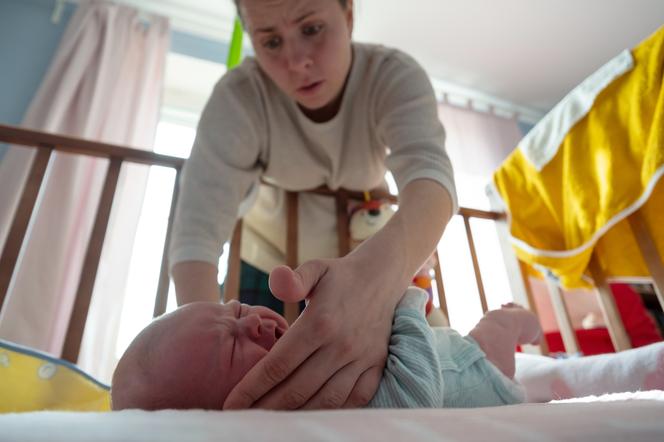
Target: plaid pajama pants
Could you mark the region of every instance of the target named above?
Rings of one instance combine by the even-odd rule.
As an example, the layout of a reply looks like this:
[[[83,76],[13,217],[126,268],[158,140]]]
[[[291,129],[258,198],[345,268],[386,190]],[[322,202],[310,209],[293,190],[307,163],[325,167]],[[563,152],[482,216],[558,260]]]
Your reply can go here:
[[[243,261],[241,261],[239,298],[242,303],[253,305],[259,305],[267,307],[280,314],[284,315],[284,307],[283,302],[276,298],[270,291],[268,281],[269,275]],[[304,307],[304,302],[300,302],[300,312]],[[223,283],[220,288],[223,294]]]

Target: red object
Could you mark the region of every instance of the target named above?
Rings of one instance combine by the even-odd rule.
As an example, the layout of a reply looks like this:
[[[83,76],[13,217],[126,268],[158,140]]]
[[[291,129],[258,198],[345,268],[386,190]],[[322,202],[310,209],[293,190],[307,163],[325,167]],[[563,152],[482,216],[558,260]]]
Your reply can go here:
[[[628,284],[610,284],[617,307],[633,347],[640,347],[663,340],[653,320],[648,314],[639,295]],[[596,328],[585,330],[575,330],[580,348],[584,355],[591,355],[615,352],[607,328]],[[548,332],[545,336],[551,353],[565,352],[560,332]]]

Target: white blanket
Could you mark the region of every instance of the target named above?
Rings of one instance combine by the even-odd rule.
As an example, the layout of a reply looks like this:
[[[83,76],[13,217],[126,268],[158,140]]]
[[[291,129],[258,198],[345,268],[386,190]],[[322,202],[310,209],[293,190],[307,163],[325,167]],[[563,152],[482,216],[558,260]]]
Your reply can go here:
[[[527,404],[503,407],[471,409],[387,410],[363,410],[306,412],[267,412],[263,411],[209,412],[198,410],[149,412],[133,410],[112,413],[40,412],[0,415],[0,441],[73,441],[97,442],[104,441],[252,441],[325,441],[460,440],[514,441],[527,440],[550,441],[578,440],[591,441],[664,441],[664,342],[621,353],[560,361],[540,356],[522,355],[517,356],[517,378],[525,385],[529,401],[546,401],[574,396],[587,396],[583,398],[544,404]],[[600,394],[615,391],[632,391],[636,392],[605,395]]]
[[[277,442],[312,441],[423,441],[434,440],[457,441],[603,441],[664,441],[664,391],[653,391],[616,396],[606,396],[595,402],[581,403],[525,404],[514,406],[474,409],[380,410],[362,410],[307,412],[281,412],[247,411],[234,412],[174,411],[149,412],[134,410],[111,413],[78,413],[46,412],[0,415],[0,440],[16,442],[47,441],[91,442],[112,441],[273,441]]]
[[[551,400],[574,398],[612,393],[652,390],[664,390],[664,341],[642,347],[614,354],[609,354],[562,360],[556,360],[546,357],[523,354],[517,354],[517,362],[516,379],[525,386],[528,402],[547,402]]]

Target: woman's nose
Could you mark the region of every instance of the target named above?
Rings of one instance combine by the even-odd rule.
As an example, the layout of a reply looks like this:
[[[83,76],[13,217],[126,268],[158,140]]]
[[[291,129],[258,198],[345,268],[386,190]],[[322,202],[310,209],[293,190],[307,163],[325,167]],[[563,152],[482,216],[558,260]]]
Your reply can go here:
[[[298,42],[292,42],[290,45],[289,51],[287,51],[287,60],[289,69],[293,71],[307,71],[313,64],[308,45]]]

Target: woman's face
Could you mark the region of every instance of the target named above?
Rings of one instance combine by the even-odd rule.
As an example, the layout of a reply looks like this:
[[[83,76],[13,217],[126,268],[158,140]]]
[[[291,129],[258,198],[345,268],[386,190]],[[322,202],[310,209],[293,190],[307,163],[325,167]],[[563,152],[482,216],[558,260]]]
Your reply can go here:
[[[349,0],[345,11],[338,0],[241,0],[240,11],[254,47],[257,61],[263,70],[277,85],[280,89],[306,109],[317,110],[333,103],[342,93],[352,60],[351,39],[353,20],[351,0]]]

